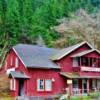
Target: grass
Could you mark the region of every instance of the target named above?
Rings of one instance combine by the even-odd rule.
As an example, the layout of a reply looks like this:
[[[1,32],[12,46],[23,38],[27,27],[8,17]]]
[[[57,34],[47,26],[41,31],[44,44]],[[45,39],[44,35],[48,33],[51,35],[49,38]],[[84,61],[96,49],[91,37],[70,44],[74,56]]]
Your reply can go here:
[[[65,100],[100,100],[99,98],[100,96],[100,92],[95,92],[93,93],[88,94],[90,95],[86,95],[74,96],[70,97],[70,99],[62,99]],[[58,98],[58,100],[59,100],[59,99]]]
[[[88,96],[75,96],[71,97],[71,100],[90,100],[92,99]]]
[[[10,97],[0,97],[0,100],[14,100],[14,98]]]

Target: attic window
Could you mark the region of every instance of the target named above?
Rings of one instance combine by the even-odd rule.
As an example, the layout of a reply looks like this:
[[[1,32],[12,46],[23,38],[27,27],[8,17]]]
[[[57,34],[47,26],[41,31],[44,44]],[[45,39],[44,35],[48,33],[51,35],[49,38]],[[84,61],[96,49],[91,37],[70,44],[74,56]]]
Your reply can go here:
[[[17,69],[19,64],[18,58],[19,57],[16,57],[15,66]]]
[[[13,58],[11,56],[10,63],[11,67],[13,64]]]

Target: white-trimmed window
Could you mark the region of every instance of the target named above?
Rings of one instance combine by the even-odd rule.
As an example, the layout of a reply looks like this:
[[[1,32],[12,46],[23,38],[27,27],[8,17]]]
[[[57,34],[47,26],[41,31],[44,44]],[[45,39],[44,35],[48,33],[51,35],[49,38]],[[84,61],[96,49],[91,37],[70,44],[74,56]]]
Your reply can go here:
[[[18,57],[16,57],[15,62],[15,67],[18,68],[19,62]]]
[[[37,90],[40,91],[52,91],[52,80],[50,79],[44,79],[46,80],[42,79],[38,79],[37,82]]]
[[[44,91],[44,80],[42,79],[38,79],[37,82],[37,90],[40,91]]]
[[[10,79],[10,90],[16,90],[16,80],[14,79]]]
[[[45,81],[45,91],[52,91],[52,80],[48,79],[46,80]]]

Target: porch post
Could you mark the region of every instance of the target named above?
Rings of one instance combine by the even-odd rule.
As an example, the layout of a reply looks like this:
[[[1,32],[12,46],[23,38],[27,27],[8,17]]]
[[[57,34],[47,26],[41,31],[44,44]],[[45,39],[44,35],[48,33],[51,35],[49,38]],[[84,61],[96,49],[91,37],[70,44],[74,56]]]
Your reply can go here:
[[[67,81],[68,87],[69,92],[68,90],[69,93],[69,96],[73,95],[72,94],[72,79],[68,79]]]
[[[89,95],[89,79],[87,79],[87,92]]]

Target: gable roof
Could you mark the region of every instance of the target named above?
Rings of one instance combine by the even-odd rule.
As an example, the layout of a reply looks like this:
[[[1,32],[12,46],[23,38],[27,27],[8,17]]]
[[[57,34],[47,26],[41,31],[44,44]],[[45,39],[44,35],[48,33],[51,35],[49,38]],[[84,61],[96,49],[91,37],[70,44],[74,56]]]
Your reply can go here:
[[[86,50],[82,52],[72,55],[71,57],[80,57],[90,53],[94,51],[96,51],[99,55],[100,53],[98,50],[94,49],[90,50]]]
[[[73,51],[85,44],[87,44],[92,50],[93,48],[89,43],[85,41],[85,42],[80,43],[69,47],[67,48],[65,48],[59,51],[55,54],[50,57],[52,60],[59,60]]]
[[[17,54],[19,58],[23,61],[24,65],[28,68],[40,68],[51,69],[52,68],[59,69],[60,67],[55,63],[51,60],[49,59],[50,55],[54,52],[58,52],[58,50],[56,49],[44,47],[42,47],[35,45],[21,44],[19,44],[15,46],[14,45],[13,49]]]

